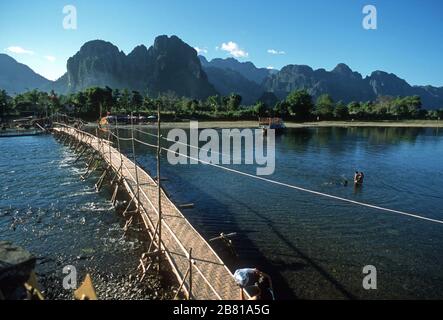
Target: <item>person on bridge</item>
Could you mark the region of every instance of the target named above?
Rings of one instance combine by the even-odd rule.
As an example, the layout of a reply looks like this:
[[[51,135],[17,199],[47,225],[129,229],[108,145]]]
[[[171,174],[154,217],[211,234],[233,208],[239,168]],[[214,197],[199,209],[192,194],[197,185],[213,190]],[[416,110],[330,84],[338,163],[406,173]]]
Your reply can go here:
[[[267,274],[254,268],[246,268],[237,270],[234,274],[234,278],[236,282],[241,288],[241,300],[245,300],[244,294],[244,290],[247,289],[251,296],[249,300],[274,300],[274,296],[272,282],[271,277]]]

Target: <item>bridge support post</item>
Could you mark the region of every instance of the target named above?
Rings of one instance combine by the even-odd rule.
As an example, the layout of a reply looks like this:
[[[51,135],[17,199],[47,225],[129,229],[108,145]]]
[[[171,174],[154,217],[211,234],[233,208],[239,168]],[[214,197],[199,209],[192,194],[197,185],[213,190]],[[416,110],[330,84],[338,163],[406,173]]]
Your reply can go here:
[[[107,175],[109,170],[110,170],[110,166],[106,167],[108,168],[105,168],[102,174],[99,179],[95,185],[96,190],[97,192],[101,190],[103,183]]]
[[[193,266],[192,253],[192,249],[191,247],[188,254],[189,264],[189,285],[188,300],[191,300],[192,298],[192,284]]]
[[[158,104],[157,109],[157,190],[158,202],[157,206],[158,212],[158,244],[157,246],[159,251],[158,260],[158,272],[160,275],[161,269],[161,262],[162,240],[162,218],[161,195],[161,168],[160,164],[161,156],[161,123],[160,104]]]
[[[78,141],[76,145],[75,144],[74,152],[77,153],[79,149],[79,147],[83,146],[82,145],[82,141],[79,137],[78,140]]]
[[[131,199],[128,204],[126,208],[122,214],[124,217],[125,217],[127,213],[128,213],[131,206],[133,202],[134,198],[132,196]]]
[[[75,144],[76,140],[74,135],[72,135],[71,137],[70,135],[70,140],[68,146],[71,150],[72,148]]]
[[[135,149],[134,132],[134,123],[133,114],[131,111],[131,137],[132,147],[134,166],[135,174],[136,182],[135,180],[136,185],[136,189],[137,207],[137,213],[140,213],[140,186],[139,181],[137,164],[136,157]]]
[[[116,205],[116,201],[119,188],[120,188],[121,180],[120,178],[119,180],[115,182],[115,186],[111,199],[111,201],[114,207]],[[112,180],[111,183],[112,186],[114,184]]]
[[[63,133],[64,135],[64,139],[61,140],[62,144],[66,145],[67,142],[69,138],[69,135],[67,133]]]
[[[133,216],[131,216],[127,222],[126,222],[124,227],[123,228],[124,233],[126,233],[131,225],[132,225],[133,220]]]
[[[80,160],[80,159],[86,152],[88,150],[88,146],[86,145],[84,145],[75,161],[73,162],[76,163]]]
[[[87,171],[81,177],[82,180],[84,180],[89,177],[90,174],[94,171],[95,171],[98,166],[97,161],[98,163],[98,160],[96,156],[97,152],[96,151],[92,153],[90,158],[87,164]]]

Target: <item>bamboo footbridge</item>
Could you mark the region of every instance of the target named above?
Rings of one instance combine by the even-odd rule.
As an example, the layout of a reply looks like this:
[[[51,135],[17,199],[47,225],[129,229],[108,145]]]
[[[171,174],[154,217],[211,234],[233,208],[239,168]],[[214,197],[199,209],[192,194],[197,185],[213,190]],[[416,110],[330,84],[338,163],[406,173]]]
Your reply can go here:
[[[100,189],[107,175],[110,179],[110,184],[113,189],[112,201],[115,205],[118,190],[126,191],[129,196],[130,201],[123,215],[128,218],[127,225],[131,223],[134,214],[138,214],[142,219],[151,240],[148,252],[142,256],[140,267],[146,272],[149,268],[148,263],[151,257],[157,255],[167,260],[180,285],[179,291],[183,292],[188,299],[205,300],[235,300],[240,299],[240,288],[235,282],[231,272],[205,239],[200,235],[161,188],[161,178],[151,177],[146,171],[136,164],[136,159],[131,160],[120,151],[120,138],[116,137],[116,144],[111,138],[111,130],[107,139],[84,131],[78,128],[78,124],[72,125],[60,122],[54,122],[53,133],[60,141],[66,143],[78,153],[77,161],[82,157],[89,157],[87,173],[83,176],[90,174],[95,169],[94,162],[98,159],[102,162],[103,172],[95,187]],[[130,207],[135,209],[129,212]],[[159,173],[159,160],[157,169]]]

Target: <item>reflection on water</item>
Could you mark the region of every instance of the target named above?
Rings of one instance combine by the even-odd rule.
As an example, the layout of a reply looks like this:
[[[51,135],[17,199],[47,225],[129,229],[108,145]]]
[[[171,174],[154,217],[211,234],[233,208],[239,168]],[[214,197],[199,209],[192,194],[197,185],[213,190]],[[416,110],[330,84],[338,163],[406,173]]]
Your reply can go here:
[[[443,260],[443,232],[442,225],[347,204],[240,176],[205,165],[169,165],[163,153],[163,176],[169,179],[163,183],[176,203],[194,203],[195,207],[183,212],[206,238],[211,238],[221,233],[238,232],[237,236],[232,239],[237,257],[221,242],[213,242],[214,247],[228,262],[232,269],[240,267],[257,267],[273,275],[278,298],[358,298],[373,299],[396,298],[443,298],[443,276],[440,271]],[[443,186],[443,134],[435,129],[379,128],[317,128],[313,129],[290,129],[276,140],[276,172],[269,178],[351,199],[414,213],[437,219],[443,219],[441,190]],[[14,143],[2,141],[0,157],[1,198],[0,203],[0,229],[3,237],[16,241],[43,256],[59,253],[61,247],[70,249],[62,254],[65,261],[87,252],[104,252],[98,257],[104,268],[120,269],[132,260],[131,250],[141,247],[137,240],[129,241],[122,238],[120,221],[116,217],[106,195],[96,193],[78,179],[83,169],[82,165],[72,166],[72,155],[49,137],[30,137]],[[368,292],[362,288],[363,268],[366,264],[376,266],[378,273],[378,290]],[[138,144],[136,151],[137,159],[148,171],[155,172],[155,151]],[[354,189],[353,182],[346,185],[343,181],[351,181],[356,170],[363,171],[366,175],[364,188]],[[255,167],[235,165],[235,169],[254,173]],[[136,132],[138,139],[155,143],[155,139]],[[121,143],[127,155],[131,153],[130,144]],[[128,131],[120,130],[120,136],[129,136]],[[155,133],[153,126],[143,129]]]
[[[443,298],[443,277],[440,272],[443,261],[443,234],[441,225],[347,204],[240,176],[203,165],[186,165],[170,166],[163,160],[163,175],[168,179],[164,185],[178,203],[195,203],[195,208],[184,213],[208,239],[221,233],[237,232],[238,236],[233,240],[238,259],[221,242],[213,245],[232,267],[258,267],[272,274],[280,298]],[[291,129],[276,139],[276,170],[272,179],[351,199],[414,213],[443,220],[441,189],[443,185],[442,159],[443,155],[443,134],[435,129],[411,128],[315,128],[311,129]],[[363,268],[367,265],[375,265],[378,271],[378,291],[367,291],[362,288]],[[139,145],[136,150],[138,161],[147,169],[155,173],[155,159],[153,150]],[[355,170],[366,172],[365,186],[355,189],[352,180]],[[255,168],[248,166],[231,166],[246,172],[254,172]],[[138,133],[138,138],[155,143],[154,139]],[[131,153],[130,145],[125,145],[125,153]],[[144,130],[155,133],[152,128]],[[123,136],[127,131],[121,130]]]

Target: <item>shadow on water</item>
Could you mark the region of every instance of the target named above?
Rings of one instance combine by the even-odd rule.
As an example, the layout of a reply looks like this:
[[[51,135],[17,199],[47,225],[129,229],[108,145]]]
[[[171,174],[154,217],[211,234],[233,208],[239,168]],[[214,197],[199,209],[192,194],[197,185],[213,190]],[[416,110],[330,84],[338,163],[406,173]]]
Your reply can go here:
[[[283,243],[292,250],[295,255],[307,263],[306,264],[298,263],[280,263],[276,265],[269,263],[267,264],[271,271],[272,277],[274,277],[276,273],[286,270],[292,270],[296,271],[305,267],[309,266],[319,273],[319,275],[329,282],[345,297],[349,299],[356,299],[356,296],[349,291],[336,279],[322,267],[301,250],[290,240],[282,234],[272,220],[267,217],[244,202],[240,204],[247,209],[249,213],[253,214],[263,222],[274,234]],[[291,299],[291,296],[286,297],[282,291],[281,293],[283,299]],[[291,295],[294,295],[293,291]]]
[[[186,179],[176,174],[173,169],[166,166],[162,169],[164,176],[174,176],[173,181],[166,182],[162,185],[175,203],[185,202],[190,199],[183,199],[178,189],[192,190],[192,194],[198,194],[205,197],[205,206],[209,204],[224,216],[217,216],[217,224],[221,220],[230,222],[226,225],[218,224],[218,228],[225,227],[229,230],[216,230],[205,222],[205,212],[201,212],[198,207],[192,210],[183,210],[185,215],[196,228],[207,239],[217,236],[221,232],[237,232],[237,235],[233,241],[240,251],[244,248],[248,250],[247,254],[241,254],[237,256],[221,241],[210,243],[231,270],[247,267],[255,267],[271,275],[276,291],[277,299],[296,299],[297,295],[281,273],[287,271],[296,272],[305,268],[312,268],[322,278],[328,282],[344,297],[348,299],[357,299],[352,293],[330,273],[296,245],[281,232],[273,221],[246,203],[225,194],[230,202],[235,202],[258,219],[257,223],[267,226],[267,232],[271,233],[283,244],[289,249],[284,255],[300,258],[302,262],[271,261],[263,254],[257,245],[247,235],[258,231],[249,229],[244,225],[238,225],[235,213],[224,203],[215,198],[203,188],[191,183]],[[300,152],[304,152],[308,147],[312,139],[319,139],[319,132],[315,132],[311,129],[297,129],[297,135],[277,136],[276,142],[288,144]],[[151,157],[142,156],[138,160],[139,164],[148,172],[155,172]],[[337,131],[333,137],[340,140],[347,135],[346,129]],[[328,138],[326,133],[320,141],[325,144]],[[125,150],[125,153],[131,157],[132,150]]]
[[[229,228],[229,231],[220,229],[217,231],[214,230],[215,226],[208,226],[199,219],[200,213],[198,208],[190,210],[181,210],[186,217],[201,234],[207,239],[218,236],[222,232],[228,233],[235,232],[238,234],[233,239],[234,252],[239,253],[235,248],[248,248],[248,251],[253,252],[253,255],[244,256],[240,254],[237,256],[221,241],[216,241],[210,243],[213,248],[230,269],[232,271],[241,268],[256,268],[264,272],[269,273],[276,289],[276,297],[279,299],[296,299],[297,297],[284,278],[279,271],[282,269],[288,269],[297,270],[303,267],[303,265],[281,265],[277,266],[267,260],[256,245],[248,238],[247,234],[258,231],[245,229],[244,226],[240,226],[234,222],[230,222],[226,225],[219,225],[219,228]],[[204,189],[195,187],[195,185],[188,184],[187,181],[175,175],[173,184],[182,187],[187,187],[192,188],[192,193],[198,193],[205,196],[205,202],[210,203],[212,206],[217,208],[217,212],[224,212],[223,220],[228,221],[234,221],[235,215],[227,206],[210,195]],[[175,204],[180,203],[182,199],[178,199],[174,194],[174,186],[168,182],[164,187]],[[246,207],[252,212],[252,208]]]
[[[217,212],[223,212],[223,217],[217,217],[219,220],[230,221],[228,225],[219,225],[219,228],[226,227],[229,231],[222,229],[215,231],[213,226],[209,226],[205,224],[198,208],[191,210],[183,210],[185,215],[196,228],[200,232],[208,239],[216,236],[221,232],[237,232],[237,236],[233,239],[234,245],[238,247],[239,251],[243,248],[247,248],[248,254],[235,257],[229,249],[221,241],[211,244],[216,251],[231,270],[248,267],[254,267],[270,274],[276,289],[276,295],[278,299],[296,299],[297,295],[288,283],[281,273],[284,271],[297,271],[309,267],[313,268],[318,274],[330,283],[339,292],[347,299],[356,299],[356,297],[320,265],[313,260],[282,233],[278,229],[274,222],[249,205],[230,196],[230,201],[235,201],[248,211],[248,213],[255,215],[259,219],[258,223],[264,224],[267,228],[269,232],[273,233],[276,237],[292,251],[294,255],[303,260],[303,262],[289,263],[282,261],[277,262],[271,261],[265,257],[255,243],[248,238],[248,234],[259,231],[249,229],[246,227],[235,222],[235,214],[228,206],[214,198],[202,188],[198,188],[175,174],[173,183],[167,182],[164,186],[168,193],[172,194],[171,198],[175,203],[179,203],[184,200],[175,196],[175,192],[176,186],[186,189],[204,196],[206,203],[210,203],[212,207],[217,208]]]

